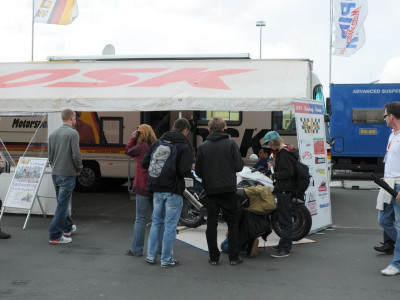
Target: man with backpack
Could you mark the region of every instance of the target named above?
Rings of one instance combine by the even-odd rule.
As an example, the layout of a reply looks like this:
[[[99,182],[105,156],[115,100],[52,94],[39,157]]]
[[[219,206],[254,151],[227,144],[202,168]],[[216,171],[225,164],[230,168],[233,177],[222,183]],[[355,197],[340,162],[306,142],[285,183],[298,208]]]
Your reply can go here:
[[[153,199],[153,203],[154,207],[152,217],[152,224],[149,235],[146,262],[150,264],[155,264],[159,250],[159,240],[163,225],[165,226],[162,242],[161,267],[172,267],[180,265],[179,261],[174,259],[173,254],[173,246],[175,241],[177,225],[183,204],[182,196],[185,189],[185,184],[184,177],[191,176],[191,168],[193,160],[193,154],[189,143],[186,137],[191,129],[190,122],[186,119],[182,118],[175,121],[172,130],[165,133],[154,143],[151,146],[141,161],[142,167],[148,169],[150,189],[154,192]]]
[[[199,147],[197,154],[195,171],[198,176],[203,179],[204,190],[208,199],[207,207],[208,213],[206,236],[210,258],[208,262],[212,265],[219,265],[220,252],[217,245],[217,235],[218,217],[221,209],[228,226],[229,252],[230,265],[236,265],[244,262],[239,256],[239,221],[241,216],[241,212],[236,194],[237,187],[236,178],[236,172],[240,172],[243,168],[244,163],[237,145],[224,130],[226,125],[224,120],[219,117],[213,117],[208,124],[210,133],[205,140]]]
[[[268,164],[269,169],[274,168],[274,171],[270,177],[274,182],[274,193],[276,193],[277,199],[277,203],[278,221],[282,231],[280,240],[277,246],[272,248],[277,252],[270,255],[273,257],[278,258],[288,257],[291,253],[292,239],[292,225],[293,204],[292,199],[295,193],[295,164],[299,157],[298,150],[292,145],[285,143],[278,133],[274,131],[270,131],[265,135],[264,139],[270,148],[277,151],[275,162],[270,161]]]

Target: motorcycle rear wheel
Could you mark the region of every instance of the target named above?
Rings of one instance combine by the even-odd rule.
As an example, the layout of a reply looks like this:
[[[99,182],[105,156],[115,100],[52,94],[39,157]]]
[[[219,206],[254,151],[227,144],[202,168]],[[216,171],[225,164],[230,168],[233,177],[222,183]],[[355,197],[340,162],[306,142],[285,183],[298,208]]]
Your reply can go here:
[[[292,241],[298,241],[302,239],[308,235],[310,231],[312,224],[312,218],[310,212],[304,204],[300,204],[294,203],[293,206],[293,222]],[[278,214],[276,209],[272,214],[271,219],[272,228],[277,235],[281,238],[281,229],[278,222]]]
[[[183,205],[179,221],[181,225],[191,228],[196,228],[204,224],[206,220],[205,219],[203,213],[196,208],[184,195],[183,198]],[[188,187],[187,189],[198,201],[200,198],[201,190],[198,189],[193,187]]]

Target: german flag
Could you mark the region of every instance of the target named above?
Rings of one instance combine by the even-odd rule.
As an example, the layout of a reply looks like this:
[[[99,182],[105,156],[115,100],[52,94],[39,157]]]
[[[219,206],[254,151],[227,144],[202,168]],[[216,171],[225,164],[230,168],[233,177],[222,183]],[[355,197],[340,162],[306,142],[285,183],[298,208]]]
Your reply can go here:
[[[37,22],[50,24],[67,25],[71,23],[79,14],[76,0],[35,0],[35,8],[34,21]]]

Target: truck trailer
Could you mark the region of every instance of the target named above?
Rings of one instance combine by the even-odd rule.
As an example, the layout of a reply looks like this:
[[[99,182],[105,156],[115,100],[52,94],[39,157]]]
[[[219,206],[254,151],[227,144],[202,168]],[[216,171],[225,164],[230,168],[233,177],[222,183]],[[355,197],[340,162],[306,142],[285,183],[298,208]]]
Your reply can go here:
[[[332,170],[347,170],[355,172],[371,172],[383,174],[384,168],[383,159],[385,155],[388,138],[392,129],[387,126],[383,117],[385,104],[389,102],[400,101],[400,83],[394,83],[392,84],[332,84],[330,88],[330,104],[331,108],[330,117],[330,137],[332,141],[331,154]]]

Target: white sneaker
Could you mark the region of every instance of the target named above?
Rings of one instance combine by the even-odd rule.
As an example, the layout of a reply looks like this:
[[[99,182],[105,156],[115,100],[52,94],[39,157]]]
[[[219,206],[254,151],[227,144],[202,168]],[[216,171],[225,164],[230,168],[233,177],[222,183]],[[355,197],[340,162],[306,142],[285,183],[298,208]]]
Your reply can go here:
[[[71,231],[69,232],[63,233],[63,236],[66,237],[70,237],[74,231],[75,232],[77,230],[77,226],[76,225],[72,225]]]
[[[65,244],[70,243],[72,242],[72,238],[61,236],[61,238],[54,240],[50,240],[49,243],[51,245]]]
[[[391,265],[390,265],[385,269],[380,272],[384,275],[391,276],[393,276],[399,274],[400,274],[400,270],[395,267]]]

